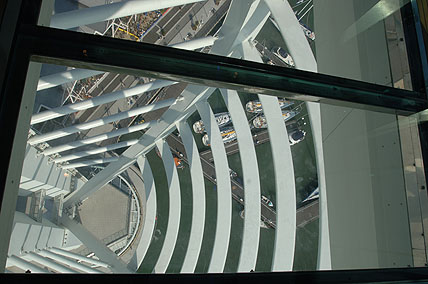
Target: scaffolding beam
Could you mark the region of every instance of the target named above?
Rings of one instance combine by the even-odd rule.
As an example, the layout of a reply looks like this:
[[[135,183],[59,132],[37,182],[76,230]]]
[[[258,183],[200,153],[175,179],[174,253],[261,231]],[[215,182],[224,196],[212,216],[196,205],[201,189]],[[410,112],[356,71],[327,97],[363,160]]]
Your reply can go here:
[[[46,156],[51,154],[58,153],[68,150],[91,144],[99,142],[116,137],[120,136],[125,134],[132,133],[151,127],[156,124],[155,120],[143,123],[131,126],[127,128],[123,128],[106,133],[104,133],[91,137],[86,138],[84,139],[71,142],[54,147],[48,148],[41,153]]]
[[[33,145],[48,141],[66,136],[85,130],[87,130],[104,125],[112,122],[117,121],[135,116],[152,111],[163,108],[171,106],[175,102],[175,98],[171,99],[166,99],[158,102],[133,109],[97,119],[68,127],[47,133],[39,135],[34,136],[28,140],[28,144]]]
[[[134,96],[138,96],[146,92],[161,88],[175,84],[176,82],[167,81],[163,80],[158,80],[133,87],[128,89],[120,90],[107,94],[99,96],[79,102],[62,106],[32,115],[31,124],[36,124],[59,117],[79,111],[85,110],[87,109],[118,100]]]

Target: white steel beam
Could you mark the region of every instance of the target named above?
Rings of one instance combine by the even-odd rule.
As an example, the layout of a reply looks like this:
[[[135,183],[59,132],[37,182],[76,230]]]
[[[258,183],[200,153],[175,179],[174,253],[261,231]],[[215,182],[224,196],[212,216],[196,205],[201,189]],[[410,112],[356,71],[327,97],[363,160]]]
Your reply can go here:
[[[99,96],[76,103],[66,105],[38,113],[33,115],[31,120],[31,124],[39,123],[59,117],[79,111],[85,110],[90,108],[115,101],[121,99],[143,94],[143,93],[175,84],[177,82],[173,82],[164,80],[155,80],[155,81],[133,87],[128,89],[120,90],[107,94]]]
[[[37,91],[38,91],[54,87],[69,82],[86,78],[100,74],[105,73],[102,71],[82,69],[73,69],[70,70],[41,77],[38,82]]]
[[[98,270],[82,264],[77,262],[62,255],[56,254],[47,250],[42,250],[38,252],[41,256],[42,256],[50,258],[56,261],[67,265],[71,267],[82,271],[86,273],[100,273],[102,272]]]
[[[190,168],[191,175],[192,189],[192,224],[190,232],[189,241],[187,249],[181,270],[181,273],[193,273],[197,264],[203,238],[205,219],[205,190],[203,172],[198,149],[189,125],[184,121],[180,121],[177,125],[187,156]]]
[[[82,243],[100,259],[101,259],[109,264],[111,269],[115,273],[129,273],[132,272],[128,269],[123,261],[117,257],[117,255],[106,246],[102,243],[96,238],[80,224],[76,221],[69,218],[67,215],[63,214],[64,215],[60,218],[60,222],[76,236]]]
[[[259,95],[259,99],[262,104],[268,126],[268,130],[272,152],[274,169],[275,173],[276,205],[276,220],[275,243],[272,264],[272,271],[292,271],[293,267],[295,246],[296,224],[296,203],[295,180],[291,151],[286,128],[278,102],[278,98],[270,96]]]
[[[152,126],[156,124],[156,121],[152,121],[143,123],[126,128],[122,128],[111,132],[105,133],[91,137],[80,140],[75,141],[54,147],[48,148],[41,153],[44,155],[50,155],[55,153],[59,153],[64,151],[99,142],[122,135],[139,131],[147,128]]]
[[[126,141],[125,141],[101,147],[98,147],[94,149],[79,152],[53,159],[54,164],[55,163],[60,163],[92,155],[98,154],[117,149],[130,146],[136,144],[138,141],[138,139],[134,139]]]
[[[85,130],[91,129],[97,127],[116,121],[131,117],[145,113],[170,106],[175,102],[174,98],[170,99],[166,99],[158,102],[133,109],[97,119],[68,127],[47,133],[39,135],[34,136],[28,140],[28,144],[33,145],[48,141],[66,136]]]
[[[204,123],[206,131],[208,135],[214,160],[217,183],[217,223],[213,248],[211,259],[208,270],[209,273],[222,273],[225,266],[229,243],[230,238],[232,211],[232,204],[231,185],[228,161],[227,160],[226,152],[217,122],[213,113],[207,101],[196,103],[196,107]]]
[[[108,20],[142,13],[186,4],[204,1],[202,0],[159,0],[155,1],[149,0],[141,0],[137,1],[126,1],[92,7],[84,9],[74,10],[67,12],[57,14],[52,16],[51,23],[51,27],[63,29],[68,29]]]
[[[272,271],[292,271],[293,267],[295,246],[296,222],[296,198],[294,170],[291,151],[287,131],[278,102],[277,97],[263,95],[259,95],[268,126],[268,130],[272,152],[275,175],[276,201],[277,199],[275,242],[272,264]],[[246,59],[261,62],[260,56],[257,50],[249,42],[244,42],[242,45]]]
[[[181,213],[181,204],[180,185],[177,171],[169,145],[162,139],[155,142],[161,154],[162,159],[167,177],[169,194],[169,209],[168,222],[164,242],[157,261],[153,271],[155,273],[165,273],[167,269],[173,253],[176,244],[179,228]]]
[[[65,256],[71,258],[76,259],[74,260],[85,262],[94,265],[108,268],[109,266],[108,264],[102,261],[92,258],[86,257],[82,255],[78,254],[68,251],[58,248],[52,247],[51,248],[47,248],[47,250],[51,251],[54,253]]]
[[[83,199],[100,188],[110,180],[123,171],[130,165],[134,163],[137,157],[153,147],[154,142],[157,138],[171,130],[175,125],[173,124],[186,117],[186,113],[182,113],[193,107],[196,102],[211,94],[214,89],[200,86],[189,85],[183,92],[181,96],[185,99],[173,105],[166,111],[157,124],[146,132],[140,139],[139,143],[128,148],[121,156],[117,162],[111,164],[91,179],[78,190],[68,195],[64,202],[65,207],[71,206],[76,202]],[[235,39],[234,37],[227,37],[226,41],[223,37],[227,34],[227,30],[233,29],[235,36],[239,33],[239,30],[245,20],[245,16],[249,9],[252,0],[241,1],[248,6],[243,8],[239,5],[234,9],[239,16],[228,14],[221,29],[220,38],[216,40],[211,51],[216,51],[210,53],[222,55],[227,54]],[[235,0],[232,4],[237,2]]]
[[[198,49],[204,47],[213,45],[217,38],[212,36],[208,36],[206,37],[198,38],[186,41],[185,41],[171,45],[169,46],[175,48],[189,50],[193,50]]]
[[[51,272],[38,266],[21,258],[14,255],[12,255],[7,257],[6,267],[15,266],[25,271],[30,270],[32,274],[33,273],[49,273]]]
[[[86,183],[79,189],[73,192],[66,197],[64,201],[65,208],[71,206],[76,202],[83,200],[92,193],[98,190],[116,176],[125,170],[135,162],[136,158],[152,149],[155,145],[155,140],[162,137],[175,129],[175,124],[171,124],[183,119],[186,115],[185,110],[191,107],[199,97],[212,93],[213,89],[201,86],[190,85],[183,91],[182,95],[183,99],[179,100],[168,109],[157,122],[155,126],[151,127],[140,139],[138,143],[130,147],[121,155],[117,161],[109,165]]]
[[[144,185],[144,193],[141,188],[136,188],[140,195],[145,196],[146,202],[144,208],[144,218],[142,230],[140,239],[135,252],[136,264],[134,268],[136,271],[143,261],[152,239],[152,237],[156,221],[156,212],[157,208],[156,199],[156,190],[152,171],[148,161],[145,157],[141,156],[137,158],[137,162],[143,177]]]
[[[119,161],[117,160],[120,158],[116,157],[108,157],[110,158],[95,159],[78,162],[65,165],[61,165],[61,168],[65,169],[76,168],[81,167],[94,165],[108,163]],[[114,178],[113,176],[110,180]]]
[[[41,264],[42,265],[48,267],[61,273],[76,273],[78,272],[74,270],[61,264],[57,263],[49,258],[44,257],[38,254],[33,252],[29,252],[29,253],[23,256],[23,258],[29,260],[34,261]]]
[[[319,213],[320,217],[319,232],[319,244],[317,269],[331,269],[331,253],[329,232],[327,199],[324,160],[323,150],[322,131],[320,107],[318,103],[306,102],[313,136],[317,167],[318,184],[320,192],[320,206]],[[271,11],[278,25],[281,34],[287,46],[287,47],[295,62],[297,69],[313,72],[317,72],[317,63],[307,40],[301,29],[300,24],[297,20],[292,9],[287,1],[265,0]]]
[[[311,49],[308,43],[305,35],[288,1],[276,0],[264,0],[278,25],[281,34],[287,46],[290,55],[292,56],[297,68],[301,70],[316,72],[316,67],[317,65]]]
[[[241,249],[238,267],[238,272],[248,272],[255,269],[256,265],[259,246],[260,232],[261,208],[260,198],[261,194],[257,158],[252,136],[244,109],[241,101],[237,92],[233,90],[220,89],[223,97],[232,118],[234,128],[236,132],[240,154],[245,192],[245,211],[244,226]]]
[[[243,42],[255,39],[258,34],[263,27],[270,15],[270,12],[265,2],[262,0],[261,1],[252,3],[252,7],[257,5],[255,11],[250,11],[252,13],[248,20],[242,28],[237,36],[233,45],[231,48],[231,52],[233,50]]]

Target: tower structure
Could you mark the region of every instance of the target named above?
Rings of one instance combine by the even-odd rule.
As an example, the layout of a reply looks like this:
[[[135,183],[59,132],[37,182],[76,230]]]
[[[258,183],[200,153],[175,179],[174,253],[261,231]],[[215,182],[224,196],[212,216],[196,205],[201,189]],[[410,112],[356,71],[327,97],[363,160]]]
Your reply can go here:
[[[299,102],[299,95],[294,93],[294,104],[308,113],[300,122],[286,123],[277,97],[261,93],[251,97],[261,104],[268,129],[264,133],[270,151],[275,203],[271,207],[262,191],[261,158],[257,156],[258,134],[249,122],[242,96],[234,89],[163,79],[124,77],[123,81],[131,81],[129,88],[118,87],[105,94],[35,113],[31,118],[32,129],[27,141],[27,152],[20,183],[20,198],[29,208],[16,213],[6,268],[40,272],[129,273],[141,270],[156,273],[176,272],[187,273],[199,272],[197,267],[205,257],[207,263],[201,272],[224,273],[230,252],[234,221],[232,217],[235,203],[243,206],[242,239],[234,272],[248,272],[256,269],[259,260],[262,224],[274,231],[269,271],[292,271],[296,258],[296,232],[301,224],[296,195],[296,157],[292,150],[294,143],[290,135],[297,131],[310,134],[316,175],[316,185],[319,195],[314,213],[307,220],[319,219],[316,269],[324,269],[399,266],[416,265],[409,227],[408,212],[404,206],[396,208],[396,217],[383,213],[390,204],[407,204],[403,177],[395,174],[402,172],[400,146],[392,146],[389,153],[381,152],[382,159],[374,161],[369,158],[355,161],[355,172],[383,168],[390,161],[392,179],[388,182],[365,175],[356,178],[352,172],[343,173],[332,165],[346,163],[346,156],[332,158],[335,150],[341,152],[340,143],[331,140],[336,149],[324,141],[338,129],[345,138],[352,128],[360,130],[363,142],[346,141],[359,152],[369,153],[380,144],[399,140],[399,133],[396,125],[374,139],[367,130],[380,124],[388,125],[397,121],[397,117],[363,110],[327,106],[314,102]],[[261,63],[266,59],[256,39],[267,22],[274,21],[296,69],[315,73],[320,71],[333,74],[342,66],[316,61],[314,54],[326,54],[326,47],[311,48],[311,41],[289,2],[279,0],[208,1],[180,1],[128,1],[54,14],[50,22],[51,27],[69,29],[115,18],[125,17],[157,10],[180,15],[180,10],[195,10],[188,24],[198,29],[204,14],[205,26],[210,21],[215,24],[216,11],[224,11],[225,17],[219,30],[212,36],[209,31],[192,34],[193,39],[168,43],[168,32],[156,39],[155,43],[181,49],[206,51],[210,54]],[[98,192],[110,186],[129,193],[128,222],[128,237],[108,247],[78,221],[78,210]],[[218,126],[217,113],[209,99],[215,95],[223,101],[232,122],[236,148],[239,152],[241,180],[237,181],[232,173],[224,129]],[[41,77],[36,90],[42,91],[69,82],[104,73],[98,70],[73,69]],[[203,257],[204,231],[207,227],[209,202],[205,179],[214,182],[216,189],[215,223],[211,251]],[[193,116],[201,117],[209,142],[209,154],[212,160],[206,158],[189,122]],[[162,161],[167,191],[161,190],[155,176],[158,170],[148,156],[156,148]],[[73,123],[50,130],[36,128],[40,124],[60,119],[74,115]],[[191,190],[184,187],[177,167],[179,162],[187,164],[190,174]],[[368,200],[367,208],[344,206],[344,195],[352,196],[359,206]],[[398,237],[387,244],[376,242],[376,236],[394,234]],[[186,240],[182,239],[183,220],[192,221]],[[115,112],[111,106],[126,101],[128,108]],[[357,229],[347,235],[346,246],[340,234],[353,226]],[[81,244],[88,250],[84,255],[71,251]],[[362,182],[342,188],[347,178]],[[347,253],[355,254],[361,246],[368,249],[349,259]],[[159,115],[153,120],[141,120],[156,111]],[[352,224],[355,214],[361,214],[362,222]],[[118,139],[138,132],[138,137],[127,140]],[[327,33],[324,26],[316,36],[322,39]],[[141,103],[150,92],[156,99]],[[352,79],[362,79],[366,74],[351,74]],[[14,236],[26,233],[27,237],[18,241]],[[349,13],[350,8],[337,4],[340,9]],[[158,218],[163,218],[164,226],[160,231]],[[36,175],[37,171],[47,173],[47,177]],[[372,31],[375,37],[385,31]],[[367,121],[367,125],[357,124],[361,119]],[[162,99],[161,93],[174,95]],[[362,241],[357,245],[349,244],[358,239]],[[102,112],[104,107],[116,113]],[[161,233],[163,242],[155,242]],[[247,75],[235,73],[234,78]],[[337,56],[345,57],[347,50]],[[185,252],[177,258],[179,250]],[[367,190],[356,191],[361,186]]]

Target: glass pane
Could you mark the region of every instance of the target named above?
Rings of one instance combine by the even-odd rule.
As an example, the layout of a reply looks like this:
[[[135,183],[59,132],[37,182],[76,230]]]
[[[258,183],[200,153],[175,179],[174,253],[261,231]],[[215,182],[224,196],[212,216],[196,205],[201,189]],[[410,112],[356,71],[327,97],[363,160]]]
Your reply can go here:
[[[9,250],[8,271],[94,272],[181,273],[303,271],[323,269],[348,269],[425,266],[424,219],[426,200],[423,167],[415,117],[399,117],[395,115],[228,90],[114,73],[95,74],[92,70],[70,69],[65,66],[44,64],[42,69],[31,122]]]
[[[426,120],[426,112],[407,117],[360,109],[296,100],[303,95],[290,92],[282,97],[204,86],[127,74],[74,68],[67,66],[31,62],[27,84],[37,86],[37,90],[25,89],[34,101],[29,130],[22,169],[6,268],[8,272],[111,273],[231,273],[423,267],[427,264],[426,233],[428,211],[423,153],[427,150],[421,146],[418,127]],[[176,1],[177,7],[159,7],[156,1],[143,1],[141,13],[127,12],[127,2],[112,4],[120,14],[85,7],[107,5],[103,1],[55,2],[55,21],[72,22],[77,14],[67,20],[66,11],[79,10],[79,26],[62,27],[82,32],[165,45],[184,43],[188,49],[317,72],[411,90],[400,12],[406,1],[384,6],[385,1],[329,1],[324,6],[316,1],[220,1]],[[93,20],[100,16],[102,21],[85,23],[85,9]],[[278,31],[286,26],[289,34]],[[292,17],[277,17],[290,12]]]
[[[412,80],[410,73],[407,50],[408,27],[403,22],[402,11],[410,6],[410,1],[381,1],[335,0],[331,1],[293,0],[275,3],[275,1],[238,1],[222,0],[214,1],[189,0],[175,2],[173,7],[165,7],[165,2],[127,3],[111,3],[107,4],[102,1],[82,1],[78,2],[56,1],[50,26],[64,29],[140,42],[163,45],[226,56],[230,56],[290,68],[294,68],[405,89],[412,90]]]

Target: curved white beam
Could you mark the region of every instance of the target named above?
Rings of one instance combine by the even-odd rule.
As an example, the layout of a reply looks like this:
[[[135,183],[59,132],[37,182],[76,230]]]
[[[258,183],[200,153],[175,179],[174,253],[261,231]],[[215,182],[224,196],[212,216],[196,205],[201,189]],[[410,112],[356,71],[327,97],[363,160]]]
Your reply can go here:
[[[319,197],[319,231],[318,254],[317,269],[322,270],[331,270],[331,255],[329,231],[328,210],[325,174],[323,149],[322,132],[320,105],[316,103],[307,103],[307,107],[311,126],[316,158],[318,183],[320,192]]]
[[[156,190],[152,172],[151,168],[147,159],[141,156],[136,159],[142,175],[145,189],[144,192],[140,188],[136,188],[141,196],[144,195],[146,199],[143,225],[140,240],[136,249],[135,253],[137,266],[134,268],[136,269],[141,265],[151,242],[154,229],[156,221],[156,212],[157,208],[156,199]]]
[[[272,150],[273,162],[275,173],[276,201],[276,233],[274,253],[272,263],[272,271],[292,271],[294,259],[296,227],[296,196],[294,171],[290,146],[286,128],[278,102],[277,97],[259,95],[260,102],[261,101],[268,126],[268,131]]]
[[[203,172],[199,154],[197,146],[194,140],[193,135],[189,126],[185,121],[180,121],[177,125],[187,156],[190,167],[192,187],[192,224],[190,232],[189,241],[186,253],[181,270],[181,273],[193,273],[197,264],[198,259],[202,243],[204,230],[205,218],[205,192]]]
[[[316,159],[317,167],[318,184],[320,191],[320,219],[319,230],[318,269],[331,269],[331,257],[328,218],[328,213],[324,162],[322,134],[320,106],[318,103],[307,102],[307,107],[313,135]],[[313,72],[317,72],[317,64],[309,44],[302,31],[300,25],[287,1],[284,2],[276,0],[265,0],[271,11],[278,25],[281,34],[286,44],[289,51],[293,58],[298,69]]]
[[[39,123],[59,117],[79,111],[85,110],[90,108],[111,102],[121,99],[143,94],[143,93],[175,84],[178,82],[174,82],[163,80],[155,80],[155,81],[136,86],[131,88],[117,91],[99,96],[76,103],[66,105],[38,113],[33,115],[31,120],[31,124]]]
[[[210,140],[211,148],[215,165],[215,169],[217,184],[217,220],[215,236],[212,255],[208,270],[209,273],[219,273],[223,272],[224,267],[226,260],[230,238],[232,211],[231,183],[228,163],[225,149],[221,135],[214,115],[207,101],[205,101],[196,103],[196,107],[204,123],[206,131]]]
[[[132,109],[128,111],[121,112],[113,115],[104,117],[83,123],[75,125],[43,134],[34,136],[27,141],[30,145],[34,145],[40,143],[48,141],[66,136],[85,130],[91,129],[97,127],[116,121],[132,117],[144,113],[167,107],[171,105],[175,102],[174,98],[170,99],[167,99],[148,105]]]
[[[98,154],[117,149],[130,146],[136,144],[138,141],[138,139],[131,139],[133,140],[129,140],[101,147],[99,147],[89,150],[79,152],[68,155],[67,155],[53,159],[54,164],[55,163],[59,163],[76,159],[92,155]]]
[[[165,273],[167,269],[173,253],[177,239],[179,228],[181,213],[181,204],[180,185],[177,170],[168,144],[163,139],[156,142],[156,144],[161,154],[163,163],[164,165],[168,183],[169,195],[169,211],[168,222],[164,242],[156,264],[153,271],[155,273]]]
[[[99,164],[109,163],[117,161],[120,158],[116,157],[111,157],[109,158],[95,159],[83,161],[65,165],[61,165],[61,168],[65,169],[76,168],[81,167],[94,165]],[[112,180],[115,177],[111,177]]]
[[[316,72],[316,68],[317,64],[303,31],[288,1],[276,0],[264,0],[278,25],[281,34],[287,46],[287,48],[293,59],[297,68],[301,70]]]
[[[51,154],[58,153],[68,150],[91,144],[126,134],[135,132],[151,127],[156,124],[155,120],[143,123],[126,128],[122,128],[117,130],[102,134],[80,140],[75,141],[46,149],[41,153],[46,156]]]
[[[140,0],[138,1],[129,1],[119,2],[86,8],[57,14],[52,16],[50,26],[54,28],[68,29],[117,18],[128,16],[161,9],[202,1],[204,0],[159,0],[155,1],[149,0]]]
[[[82,69],[73,69],[66,71],[52,74],[41,77],[38,82],[37,91],[38,91],[54,87],[69,82],[86,78],[100,74],[105,73],[102,71]]]
[[[236,91],[221,89],[224,100],[232,118],[234,128],[236,132],[240,155],[243,173],[243,177],[245,192],[245,209],[244,228],[243,232],[241,250],[238,267],[238,272],[248,272],[255,269],[259,247],[260,229],[261,211],[260,196],[261,196],[258,166],[256,154],[252,136],[241,101]]]
[[[272,152],[275,175],[276,201],[276,232],[274,253],[272,263],[272,271],[291,271],[293,267],[295,246],[296,222],[296,199],[294,171],[290,146],[287,131],[278,102],[277,97],[262,95],[258,95],[262,105],[268,126],[268,130]],[[261,62],[260,56],[258,52],[251,44],[245,41],[242,45],[245,55],[250,60]]]

